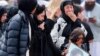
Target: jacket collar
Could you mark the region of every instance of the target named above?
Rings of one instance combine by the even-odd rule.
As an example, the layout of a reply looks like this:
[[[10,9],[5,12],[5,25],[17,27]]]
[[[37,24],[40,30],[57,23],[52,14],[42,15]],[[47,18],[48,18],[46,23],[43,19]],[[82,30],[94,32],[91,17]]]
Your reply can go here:
[[[27,14],[26,15],[23,11],[19,10],[18,13],[21,17],[24,22],[28,23],[28,19]]]

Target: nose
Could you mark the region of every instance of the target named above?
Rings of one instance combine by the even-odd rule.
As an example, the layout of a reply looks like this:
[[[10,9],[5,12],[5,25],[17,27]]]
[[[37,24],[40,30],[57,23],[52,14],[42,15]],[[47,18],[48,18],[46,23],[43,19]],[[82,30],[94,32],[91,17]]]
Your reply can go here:
[[[71,7],[69,7],[68,10],[68,12],[72,12],[73,11]]]

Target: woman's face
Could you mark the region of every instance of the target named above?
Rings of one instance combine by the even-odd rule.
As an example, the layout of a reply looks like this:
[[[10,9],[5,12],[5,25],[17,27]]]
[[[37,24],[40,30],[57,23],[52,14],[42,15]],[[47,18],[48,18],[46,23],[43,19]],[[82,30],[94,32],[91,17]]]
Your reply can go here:
[[[39,21],[43,21],[45,18],[44,19],[45,15],[45,11],[44,11],[38,15],[37,18]]]
[[[6,21],[7,17],[7,13],[4,13],[1,17],[1,21],[2,23]]]
[[[64,5],[64,9],[66,16],[68,12],[74,12],[74,10],[73,5],[66,5],[65,7]]]
[[[83,21],[84,17],[84,11],[80,11],[82,12],[79,12],[77,17],[82,21]]]
[[[76,43],[78,44],[82,44],[83,42],[83,38],[84,38],[82,34],[78,36],[78,39]]]

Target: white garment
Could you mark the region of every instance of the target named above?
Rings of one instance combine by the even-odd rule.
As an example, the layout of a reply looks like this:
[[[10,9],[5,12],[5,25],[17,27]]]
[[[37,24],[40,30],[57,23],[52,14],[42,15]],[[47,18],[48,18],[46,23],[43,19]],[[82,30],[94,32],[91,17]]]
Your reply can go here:
[[[53,42],[59,49],[64,42],[65,38],[65,37],[62,36],[62,33],[64,29],[67,24],[66,22],[65,24],[65,20],[63,18],[59,18],[57,21],[57,23],[56,23],[51,31],[50,35],[51,35]],[[81,24],[81,28],[84,32],[86,36],[87,34],[87,32],[84,26]],[[60,29],[58,33],[58,28],[60,24]]]
[[[57,22],[54,26],[50,34],[52,38],[54,44],[55,44],[59,49],[64,42],[65,38],[66,37],[61,36],[62,34],[63,29],[64,29],[67,24],[68,23],[63,23],[66,21],[62,18],[59,18],[57,21]],[[58,28],[59,26],[57,25],[60,25],[61,31],[60,29],[58,33]]]
[[[94,8],[91,12],[90,10],[88,14],[88,11],[84,10],[84,14],[88,22],[87,22],[89,25],[94,35],[94,41],[98,42],[99,40],[100,42],[100,33],[99,35],[100,31],[100,5],[97,3],[96,3]],[[93,23],[89,22],[89,17],[95,17],[96,21],[96,23]],[[82,6],[85,7],[85,4]],[[89,14],[91,15],[88,15]]]
[[[90,50],[91,56],[100,56],[100,5],[97,3],[96,3],[94,8],[91,12],[90,10],[91,14],[90,12],[91,15],[89,16],[94,17],[94,15],[96,19],[96,23],[92,23],[88,21],[89,20],[88,16],[88,12],[85,10],[84,9],[84,14],[87,19],[87,21],[89,22],[87,22],[89,25],[91,29],[94,36],[94,40],[93,43],[90,44]],[[85,1],[82,5],[83,8],[85,8]]]
[[[92,42],[94,43],[90,43],[90,52],[91,56],[100,56],[100,42]]]

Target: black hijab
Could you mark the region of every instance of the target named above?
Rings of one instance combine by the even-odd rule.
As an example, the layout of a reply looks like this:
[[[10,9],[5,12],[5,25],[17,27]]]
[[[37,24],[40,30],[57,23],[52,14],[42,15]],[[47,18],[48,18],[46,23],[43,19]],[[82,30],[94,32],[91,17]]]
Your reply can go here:
[[[65,14],[64,7],[69,4],[70,5],[74,6],[72,1],[68,0],[69,1],[63,1],[60,7],[62,14],[63,19],[68,23],[74,22],[70,19],[70,17]]]

